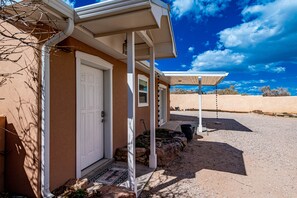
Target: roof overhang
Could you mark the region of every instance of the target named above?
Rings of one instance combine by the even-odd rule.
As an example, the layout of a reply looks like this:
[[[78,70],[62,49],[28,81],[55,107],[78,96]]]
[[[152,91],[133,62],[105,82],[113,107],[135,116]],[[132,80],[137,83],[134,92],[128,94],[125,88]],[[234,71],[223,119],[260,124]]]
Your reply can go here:
[[[114,49],[121,53],[125,52],[124,45],[126,38],[126,32],[134,31],[137,32],[142,31],[143,34],[152,41],[155,49],[155,58],[163,58],[176,57],[176,50],[170,17],[168,5],[161,1],[157,0],[113,0],[111,1],[105,1],[86,6],[80,7],[75,9],[76,14],[75,19],[76,28],[80,31],[85,33],[89,36],[101,42],[105,43],[114,37],[118,40],[118,44],[113,44]],[[136,60],[144,60],[149,59],[149,50],[150,46],[144,41],[140,34],[137,34],[135,39],[136,45]]]
[[[159,0],[113,0],[101,2],[73,9],[62,0],[34,0],[34,3],[41,3],[41,7],[47,14],[35,12],[29,16],[31,21],[41,21],[57,30],[63,30],[67,25],[66,18],[73,18],[76,26],[74,31],[71,36],[119,60],[126,60],[125,48],[126,32],[135,31],[135,54],[136,60],[148,60],[150,57],[150,47],[155,47],[155,59],[176,57],[176,50],[169,10],[169,6],[165,3]],[[30,7],[19,5],[17,11],[30,12]],[[23,0],[22,2],[32,3],[32,0]]]
[[[166,71],[168,72],[163,72],[164,76],[167,77],[170,84],[171,85],[199,85],[199,80],[197,79],[201,78],[201,84],[204,86],[214,86],[220,83],[228,74],[227,72],[184,72],[170,71]]]

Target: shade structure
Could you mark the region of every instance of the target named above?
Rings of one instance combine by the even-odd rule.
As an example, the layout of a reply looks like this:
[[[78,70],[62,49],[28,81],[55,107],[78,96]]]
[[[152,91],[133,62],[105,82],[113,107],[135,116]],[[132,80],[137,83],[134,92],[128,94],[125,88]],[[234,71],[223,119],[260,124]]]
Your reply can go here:
[[[220,83],[228,74],[227,72],[199,72],[179,71],[165,71],[163,73],[169,81],[170,85],[199,85],[199,82],[198,77],[201,77],[201,85],[206,86],[214,86]]]
[[[198,114],[199,119],[199,123],[197,133],[203,131],[202,124],[202,86],[215,86],[219,84],[228,74],[227,72],[193,72],[187,71],[183,72],[177,71],[169,71],[167,72],[163,72],[164,75],[167,79],[171,86],[172,85],[193,85],[191,86],[197,85],[198,87],[198,98],[199,116]]]

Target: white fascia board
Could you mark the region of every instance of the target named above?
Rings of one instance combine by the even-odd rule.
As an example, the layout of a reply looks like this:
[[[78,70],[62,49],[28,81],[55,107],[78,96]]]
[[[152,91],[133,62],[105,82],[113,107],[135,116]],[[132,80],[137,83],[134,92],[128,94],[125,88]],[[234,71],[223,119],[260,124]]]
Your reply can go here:
[[[169,5],[164,2],[160,0],[151,0],[151,2],[160,6],[168,10],[170,9]]]
[[[170,15],[168,15],[168,20],[170,32],[172,40],[172,44],[173,52],[174,57],[177,57],[177,53],[175,39],[174,32],[172,27],[172,23]]]
[[[148,10],[151,6],[149,2],[149,0],[114,0],[112,1],[106,1],[93,4],[87,6],[79,7],[75,9],[77,16],[77,23],[85,22],[90,20],[99,19],[105,17],[112,16],[127,12],[148,8]]]
[[[215,77],[219,76],[224,77],[228,76],[229,73],[225,72],[190,72],[186,71],[188,72],[172,71],[165,71],[162,73],[166,76],[195,76],[200,77],[198,76],[202,77],[204,76],[209,77],[213,77],[211,76]]]
[[[69,18],[73,19],[74,17],[74,9],[72,8],[67,4],[64,1],[60,0],[39,0],[42,2],[46,5],[52,10],[56,12],[58,12],[59,15],[65,18]]]

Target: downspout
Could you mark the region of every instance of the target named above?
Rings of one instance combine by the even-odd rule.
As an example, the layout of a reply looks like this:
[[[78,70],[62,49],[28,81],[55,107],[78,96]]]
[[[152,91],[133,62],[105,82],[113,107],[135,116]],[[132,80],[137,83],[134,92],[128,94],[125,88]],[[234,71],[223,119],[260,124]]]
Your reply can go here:
[[[43,44],[42,48],[41,67],[42,72],[41,87],[42,91],[41,100],[41,158],[41,193],[43,198],[55,197],[49,190],[50,186],[50,51],[52,46],[54,46],[65,39],[71,35],[74,29],[74,22],[72,18],[68,18],[68,25],[66,29],[58,33],[53,36],[47,41]]]

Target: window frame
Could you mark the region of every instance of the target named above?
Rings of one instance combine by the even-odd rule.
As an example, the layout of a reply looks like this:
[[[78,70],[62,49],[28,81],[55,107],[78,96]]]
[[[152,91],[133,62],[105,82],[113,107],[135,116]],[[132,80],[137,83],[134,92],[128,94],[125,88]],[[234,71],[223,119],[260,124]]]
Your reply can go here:
[[[138,96],[137,94],[138,98],[138,107],[148,107],[149,105],[149,80],[148,80],[149,78],[147,76],[139,74],[138,77],[138,94],[137,92]],[[147,91],[140,90],[139,88],[140,84],[140,80],[145,81],[147,84]],[[140,100],[140,93],[144,93],[147,94],[147,102],[145,103],[141,103]]]

